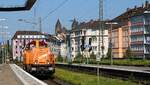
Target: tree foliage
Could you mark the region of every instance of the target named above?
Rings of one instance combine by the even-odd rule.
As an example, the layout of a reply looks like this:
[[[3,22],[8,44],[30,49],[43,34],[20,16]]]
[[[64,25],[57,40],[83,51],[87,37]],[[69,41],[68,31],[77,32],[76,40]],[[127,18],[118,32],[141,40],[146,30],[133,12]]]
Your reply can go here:
[[[63,62],[63,57],[60,55],[57,55],[59,56],[55,59],[59,62]]]
[[[90,55],[91,60],[92,59],[96,59],[96,56],[93,51]]]
[[[133,55],[131,50],[130,47],[128,47],[124,56],[125,58],[129,59],[133,59]]]
[[[109,60],[111,57],[112,49],[110,48],[108,48],[107,57]]]
[[[82,60],[83,56],[82,57],[81,53],[78,53],[76,57],[75,58],[76,61],[81,60]]]

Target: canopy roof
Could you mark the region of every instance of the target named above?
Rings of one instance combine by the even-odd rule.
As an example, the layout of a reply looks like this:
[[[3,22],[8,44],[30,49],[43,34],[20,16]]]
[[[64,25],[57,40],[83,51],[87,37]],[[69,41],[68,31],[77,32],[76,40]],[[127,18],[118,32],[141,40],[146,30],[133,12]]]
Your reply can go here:
[[[21,6],[12,7],[8,7],[0,6],[0,11],[20,11],[29,10],[33,7],[34,3],[38,0],[26,0],[25,5]]]

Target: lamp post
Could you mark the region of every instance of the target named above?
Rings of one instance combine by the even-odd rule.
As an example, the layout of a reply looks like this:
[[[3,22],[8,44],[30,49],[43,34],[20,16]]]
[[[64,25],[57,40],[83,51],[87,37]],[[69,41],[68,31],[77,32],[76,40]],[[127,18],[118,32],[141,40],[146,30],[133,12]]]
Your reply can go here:
[[[109,45],[111,49],[111,53],[110,56],[111,54],[110,65],[113,65],[113,61],[112,52],[112,27],[113,25],[117,25],[119,23],[115,22],[107,22],[109,23],[104,23],[110,25],[110,40]]]
[[[5,40],[8,40],[4,38],[7,38],[7,32],[8,26],[3,26],[1,23],[0,27],[1,31],[0,30],[0,35],[2,35],[2,50],[1,48],[2,56],[2,63],[5,63],[6,58],[5,60],[6,57],[5,52],[6,54],[5,47]],[[4,18],[2,18],[1,17],[0,22],[2,21],[6,21],[6,19]]]
[[[67,50],[68,50],[67,57],[67,62],[70,63],[71,63],[71,43],[70,38],[71,34],[69,30],[67,33],[67,37],[66,42],[67,40],[67,47],[68,45]]]

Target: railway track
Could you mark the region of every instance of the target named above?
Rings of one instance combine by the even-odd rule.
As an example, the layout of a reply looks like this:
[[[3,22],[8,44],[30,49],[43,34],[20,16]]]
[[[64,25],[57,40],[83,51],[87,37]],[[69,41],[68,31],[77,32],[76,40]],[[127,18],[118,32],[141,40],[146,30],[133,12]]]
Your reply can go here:
[[[140,82],[142,85],[150,85],[150,80],[149,82],[150,78],[150,73],[149,71],[132,69],[121,68],[109,67],[98,67],[100,71],[98,72],[103,76],[115,78],[117,78],[125,80],[131,80],[138,83]],[[56,64],[56,67],[65,69],[78,72],[83,72],[92,74],[96,75],[97,73],[97,66],[85,65],[74,64],[70,65],[62,63],[58,63],[60,64]]]
[[[30,74],[33,76],[46,83],[49,85],[71,85],[55,77],[47,78],[49,77],[41,76],[37,76]],[[22,65],[18,65],[22,68],[23,70],[23,66]]]
[[[70,84],[63,81],[55,77],[51,78],[43,79],[41,80],[49,85],[70,85]]]

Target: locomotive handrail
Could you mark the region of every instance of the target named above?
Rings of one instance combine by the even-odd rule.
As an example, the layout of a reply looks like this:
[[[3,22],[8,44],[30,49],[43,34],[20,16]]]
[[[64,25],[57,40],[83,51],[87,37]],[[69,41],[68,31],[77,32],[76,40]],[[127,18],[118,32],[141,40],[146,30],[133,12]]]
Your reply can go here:
[[[13,70],[16,75],[21,81],[24,85],[47,85],[47,84],[36,78],[31,75],[18,66],[15,64],[10,64],[11,69]]]

